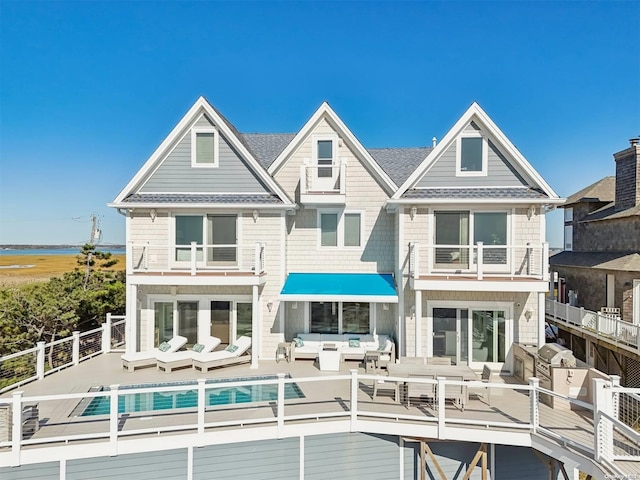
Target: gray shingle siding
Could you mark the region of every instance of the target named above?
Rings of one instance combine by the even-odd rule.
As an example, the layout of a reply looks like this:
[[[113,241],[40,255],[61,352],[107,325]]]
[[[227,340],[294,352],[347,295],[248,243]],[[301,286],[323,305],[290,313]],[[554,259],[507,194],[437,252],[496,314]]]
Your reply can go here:
[[[275,204],[273,205],[282,204],[282,201],[275,195],[267,193],[265,194],[134,194],[124,199],[123,203],[140,204],[220,204]]]
[[[507,200],[512,199],[544,199],[549,197],[537,190],[529,188],[485,188],[480,187],[476,188],[418,188],[409,190],[401,197],[404,199],[445,199],[449,198],[456,199],[468,199],[472,200],[479,199],[494,199],[498,198]]]

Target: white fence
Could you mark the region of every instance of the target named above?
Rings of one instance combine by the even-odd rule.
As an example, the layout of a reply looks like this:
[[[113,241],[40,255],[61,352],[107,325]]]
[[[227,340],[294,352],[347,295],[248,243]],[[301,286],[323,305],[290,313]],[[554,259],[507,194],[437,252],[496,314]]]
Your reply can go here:
[[[501,435],[532,434],[559,440],[566,447],[607,464],[607,470],[619,474],[640,473],[640,436],[616,418],[616,406],[621,390],[614,381],[594,380],[595,397],[593,406],[539,387],[539,379],[531,378],[528,385],[455,381],[442,378],[434,379],[374,376],[352,370],[351,374],[317,377],[289,378],[284,375],[249,379],[200,379],[167,386],[160,385],[124,387],[110,385],[103,391],[25,397],[20,391],[0,400],[0,410],[8,411],[13,423],[7,438],[0,439],[0,464],[19,465],[24,447],[32,452],[34,446],[45,448],[67,445],[76,441],[90,441],[103,454],[118,455],[121,440],[149,435],[164,436],[181,433],[234,435],[234,429],[239,429],[246,438],[250,428],[269,429],[269,438],[283,438],[296,431],[322,432],[322,422],[333,422],[331,429],[345,431],[371,431],[376,428],[393,429],[400,434],[446,439],[461,428],[472,438],[501,431]],[[380,382],[434,387],[435,397],[428,402],[420,400],[410,408],[402,402],[394,403],[371,394],[371,385]],[[480,404],[467,415],[463,409],[445,406],[450,392],[462,387],[469,390],[492,391],[491,398],[510,395],[507,401],[491,405],[484,416],[474,414]],[[48,420],[25,430],[23,413],[25,405],[30,405]],[[568,405],[565,411],[541,405],[541,395],[552,395]],[[169,409],[157,411],[157,401],[168,402]],[[640,389],[625,389],[625,393],[639,394]],[[249,400],[237,403],[242,395]],[[292,390],[300,395],[289,395]]]
[[[0,393],[37,379],[41,379],[45,376],[78,363],[99,354],[117,350],[123,349],[125,341],[124,331],[125,325],[125,317],[107,314],[105,322],[99,328],[85,332],[73,332],[72,336],[47,343],[39,342],[31,349],[0,357]]]
[[[638,349],[640,348],[640,326],[632,324],[623,320],[619,316],[595,312],[587,310],[582,307],[575,307],[568,304],[558,302],[550,299],[546,299],[545,307],[546,315],[555,321],[569,325],[575,326],[589,331],[597,337],[601,337],[605,339],[610,343],[628,346]]]

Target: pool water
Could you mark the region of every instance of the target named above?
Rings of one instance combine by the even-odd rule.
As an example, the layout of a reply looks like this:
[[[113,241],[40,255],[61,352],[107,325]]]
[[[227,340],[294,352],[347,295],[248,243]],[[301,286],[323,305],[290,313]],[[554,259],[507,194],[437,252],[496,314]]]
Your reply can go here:
[[[172,383],[121,386],[118,401],[118,413],[129,413],[149,411],[162,411],[187,408],[195,408],[197,404],[197,397],[196,382],[176,382]],[[206,406],[232,405],[258,402],[273,401],[277,400],[277,385],[250,385],[235,387],[218,386],[222,383],[249,380],[259,380],[274,379],[278,377],[264,376],[221,380],[216,382],[216,387],[207,387],[205,391]],[[78,416],[108,415],[110,411],[110,400],[108,396],[93,398]],[[127,394],[123,392],[128,389],[167,386],[181,386],[179,385],[193,386],[193,389],[176,392],[162,392]],[[296,383],[287,383],[285,387],[285,399],[303,398],[304,395]],[[109,387],[104,386],[91,389],[93,391],[108,391]],[[78,414],[72,412],[72,416]]]

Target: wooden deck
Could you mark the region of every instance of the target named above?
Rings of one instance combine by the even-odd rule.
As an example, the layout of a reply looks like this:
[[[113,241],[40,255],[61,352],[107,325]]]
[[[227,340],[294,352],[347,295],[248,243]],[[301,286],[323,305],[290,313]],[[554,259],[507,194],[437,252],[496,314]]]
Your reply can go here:
[[[246,365],[236,365],[201,373],[189,368],[165,373],[150,367],[130,373],[122,369],[119,353],[101,355],[22,387],[26,403],[32,397],[74,393],[84,394],[95,386],[124,385],[141,385],[209,379],[252,377],[282,373],[290,375],[304,394],[303,398],[286,400],[283,411],[286,426],[315,422],[349,421],[351,413],[351,370],[358,370],[357,403],[357,419],[363,421],[388,422],[388,431],[401,435],[417,435],[426,438],[438,438],[439,407],[427,399],[411,399],[411,408],[404,402],[395,402],[390,391],[379,392],[373,399],[373,376],[366,375],[358,362],[343,362],[340,372],[321,372],[313,361],[279,362],[261,361],[258,370]],[[593,458],[594,438],[593,413],[588,410],[576,410],[569,407],[554,409],[539,403],[539,425],[544,431],[530,436],[530,391],[496,387],[491,389],[489,402],[483,388],[472,390],[464,411],[447,401],[444,413],[450,438],[460,435],[462,439],[490,434],[495,442],[497,433],[528,436],[530,442],[538,437],[544,445],[552,444],[588,458]],[[83,417],[77,415],[81,397],[56,401],[38,400],[40,427],[31,440],[60,439],[82,434],[103,433],[103,439],[108,439],[110,426],[108,416]],[[277,402],[265,401],[249,405],[238,404],[207,408],[204,419],[207,433],[240,428],[246,430],[256,426],[277,426]],[[172,430],[170,434],[195,430],[199,422],[194,408],[180,411],[161,411],[121,414],[119,420],[119,437],[147,429]],[[640,462],[616,462],[629,474],[640,474]],[[499,377],[495,382],[506,386],[518,384],[513,377]],[[7,392],[0,397],[11,397],[13,392]],[[24,449],[38,448],[25,444]]]

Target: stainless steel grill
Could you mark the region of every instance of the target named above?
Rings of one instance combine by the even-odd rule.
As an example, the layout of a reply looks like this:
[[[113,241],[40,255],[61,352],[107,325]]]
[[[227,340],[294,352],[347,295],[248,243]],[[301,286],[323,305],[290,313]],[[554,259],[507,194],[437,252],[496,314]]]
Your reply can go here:
[[[553,390],[553,383],[552,379],[551,368],[556,367],[560,367],[575,368],[577,363],[575,357],[570,349],[556,343],[547,343],[537,351],[535,366],[536,370],[536,376],[539,380],[541,387],[549,390]],[[553,401],[549,395],[541,394],[540,398],[542,402],[551,405]]]

